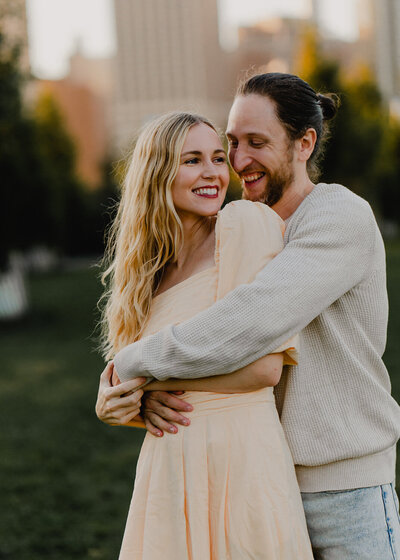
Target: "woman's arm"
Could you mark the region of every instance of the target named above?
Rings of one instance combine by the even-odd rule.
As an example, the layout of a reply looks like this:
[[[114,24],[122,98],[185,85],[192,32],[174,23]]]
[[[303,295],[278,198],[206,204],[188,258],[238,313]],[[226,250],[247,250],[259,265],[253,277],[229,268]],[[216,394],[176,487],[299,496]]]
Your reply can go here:
[[[154,381],[143,387],[143,391],[175,391],[179,390],[190,391],[208,391],[224,393],[242,393],[254,391],[269,386],[274,386],[279,382],[282,371],[283,363],[283,353],[278,353],[265,356],[250,364],[232,373],[203,378],[193,379],[170,379],[163,381]]]
[[[151,400],[156,394],[156,411],[160,407],[169,412],[169,422],[173,422],[187,426],[191,421],[179,413],[192,410],[192,406],[181,399],[173,396],[166,391],[210,391],[218,393],[241,393],[254,391],[267,386],[275,386],[279,381],[281,375],[283,363],[283,352],[265,356],[233,373],[197,379],[171,379],[164,381],[153,381],[139,390],[147,392]],[[154,422],[155,410],[146,398],[145,401],[144,419],[138,415],[130,420],[126,425],[141,427],[145,427],[154,435],[159,437],[163,435],[163,430],[174,433],[178,431],[175,425],[166,421],[162,417],[158,417],[158,423]],[[114,367],[110,386],[118,386],[120,381]],[[149,393],[152,391],[159,391],[156,393]]]

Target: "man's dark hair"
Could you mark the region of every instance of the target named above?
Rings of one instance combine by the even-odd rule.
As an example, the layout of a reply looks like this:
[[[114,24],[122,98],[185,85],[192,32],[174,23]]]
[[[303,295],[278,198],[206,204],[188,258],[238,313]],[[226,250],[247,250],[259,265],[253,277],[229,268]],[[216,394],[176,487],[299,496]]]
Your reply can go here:
[[[307,170],[311,180],[316,181],[320,174],[319,163],[323,155],[323,151],[329,132],[326,122],[335,116],[339,105],[339,99],[337,95],[316,93],[310,85],[296,75],[281,73],[265,73],[255,75],[246,79],[239,85],[236,95],[245,95],[255,94],[268,97],[275,103],[277,117],[285,128],[287,132],[289,140],[293,141],[302,137],[309,128],[314,128],[317,134],[317,138],[313,153],[307,163]]]

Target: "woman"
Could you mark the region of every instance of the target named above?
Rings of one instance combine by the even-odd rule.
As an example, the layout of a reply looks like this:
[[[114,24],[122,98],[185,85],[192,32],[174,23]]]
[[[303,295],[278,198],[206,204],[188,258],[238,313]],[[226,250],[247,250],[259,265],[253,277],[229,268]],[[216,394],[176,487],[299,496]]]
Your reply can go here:
[[[247,558],[275,560],[311,560],[312,555],[293,465],[274,404],[273,387],[279,380],[283,364],[295,360],[295,341],[291,340],[269,355],[232,374],[192,380],[151,381],[141,389],[144,379],[133,380],[118,387],[110,387],[110,379],[119,380],[111,364],[103,371],[96,410],[100,419],[111,424],[128,423],[138,415],[141,395],[147,390],[185,390],[185,400],[193,405],[190,425],[176,434],[157,438],[147,433],[138,461],[135,487],[119,560],[145,559],[241,560]],[[215,128],[205,118],[185,113],[173,113],[155,120],[142,131],[134,150],[110,244],[111,263],[105,274],[111,281],[104,316],[104,349],[107,360],[128,343],[159,330],[168,324],[181,322],[203,310],[238,285],[252,281],[257,272],[282,248],[282,223],[279,217],[265,205],[244,201],[231,203],[220,212],[229,180],[226,156]]]

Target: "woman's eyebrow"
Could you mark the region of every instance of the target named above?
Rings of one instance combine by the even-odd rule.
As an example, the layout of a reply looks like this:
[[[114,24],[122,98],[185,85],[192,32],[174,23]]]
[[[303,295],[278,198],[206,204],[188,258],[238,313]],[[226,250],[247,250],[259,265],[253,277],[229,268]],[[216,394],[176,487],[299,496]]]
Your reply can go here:
[[[192,150],[190,151],[184,152],[180,155],[183,157],[186,156],[190,154],[195,155],[202,155],[202,151]],[[213,153],[225,153],[224,149],[217,149],[213,151],[215,152]]]
[[[192,151],[188,151],[181,154],[181,156],[185,156],[189,154],[197,155],[201,155],[202,152],[201,151],[191,150]]]

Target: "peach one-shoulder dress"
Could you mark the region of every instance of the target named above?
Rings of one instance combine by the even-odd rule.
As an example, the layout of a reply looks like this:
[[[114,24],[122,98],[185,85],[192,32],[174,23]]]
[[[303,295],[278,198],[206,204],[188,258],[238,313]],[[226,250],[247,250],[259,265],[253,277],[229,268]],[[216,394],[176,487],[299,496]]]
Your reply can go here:
[[[193,411],[185,414],[192,420],[189,427],[180,427],[177,434],[165,433],[161,439],[147,433],[138,460],[134,490],[125,529],[119,560],[313,560],[301,499],[291,455],[276,410],[272,387],[249,393],[227,394],[208,392],[185,392],[182,398],[194,405]],[[200,272],[155,297],[145,335],[149,335],[172,323],[180,323],[205,309],[238,285],[251,282],[259,270],[283,248],[281,219],[264,204],[245,201],[237,201],[227,205],[218,215],[216,226],[215,267]],[[285,353],[285,363],[296,363],[296,336],[275,351]]]

